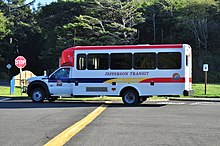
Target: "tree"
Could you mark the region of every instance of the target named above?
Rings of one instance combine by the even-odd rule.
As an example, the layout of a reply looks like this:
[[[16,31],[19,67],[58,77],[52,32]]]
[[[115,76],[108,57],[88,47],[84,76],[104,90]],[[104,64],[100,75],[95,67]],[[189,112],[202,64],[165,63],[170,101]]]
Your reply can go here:
[[[144,1],[141,5],[141,9],[144,15],[145,21],[140,27],[141,37],[140,39],[141,43],[148,43],[152,44],[165,43],[174,43],[178,42],[178,39],[174,36],[176,36],[178,32],[176,29],[176,20],[175,20],[178,16],[178,11],[185,6],[186,2],[186,0],[147,0],[149,1]]]
[[[54,68],[58,66],[58,59],[63,49],[64,49],[69,45],[65,45],[65,40],[64,38],[62,42],[60,39],[60,35],[65,35],[63,31],[62,30],[63,26],[64,26],[70,23],[74,23],[75,21],[75,17],[86,13],[85,7],[84,9],[85,4],[84,2],[80,2],[68,1],[66,2],[62,0],[57,1],[59,2],[55,2],[45,6],[40,9],[37,14],[37,21],[40,26],[42,30],[43,36],[42,44],[43,44],[41,51],[40,59],[43,63],[44,61],[43,69]]]
[[[45,40],[41,58],[45,62],[54,62],[49,64],[45,65],[45,68],[49,66],[58,66],[58,59],[63,49],[71,46],[78,45],[103,45],[126,44],[133,44],[138,38],[138,34],[137,29],[134,27],[143,20],[140,13],[135,5],[133,5],[133,1],[128,1],[122,2],[118,0],[98,1],[94,0],[80,1],[75,0],[67,2],[60,0],[56,3],[53,3],[42,8],[37,15],[38,15],[38,22],[42,28]]]
[[[157,43],[156,42],[156,17],[164,7],[164,5],[158,1],[156,0],[152,0],[154,1],[144,2],[142,5],[145,18],[145,23],[152,28],[153,32],[152,35],[153,33],[153,44]]]
[[[0,12],[0,40],[1,40],[6,36],[9,31],[6,27],[7,23],[6,25],[7,22],[7,19],[6,19],[1,11]]]
[[[218,50],[215,49],[219,48],[218,43],[214,43],[214,40],[219,40],[220,36],[214,31],[218,31],[219,27],[219,23],[217,17],[217,15],[219,11],[219,5],[216,1],[212,0],[195,0],[191,1],[186,1],[185,6],[178,10],[178,17],[176,17],[176,24],[180,32],[179,38],[181,37],[182,41],[184,41],[192,46],[193,50],[193,71],[194,81],[199,82],[197,81],[201,82],[203,77],[202,74],[197,73],[201,71],[202,65],[207,62],[210,66],[210,67],[209,75],[214,77],[211,78],[213,79],[218,76],[214,70],[218,70],[219,62],[218,64],[219,60],[216,56],[220,55]]]
[[[188,2],[184,8],[180,10],[181,16],[180,18],[179,16],[179,23],[187,27],[184,28],[187,29],[191,32],[194,37],[195,41],[197,45],[196,47],[200,50],[200,49],[204,49],[206,50],[208,49],[208,45],[209,29],[208,29],[210,21],[217,12],[217,2],[213,0],[203,0],[197,1],[199,0],[195,0]]]
[[[3,43],[0,48],[1,54],[4,59],[2,63],[1,62],[1,67],[8,63],[12,64],[12,73],[15,74],[19,71],[13,64],[14,64],[14,60],[18,55],[22,55],[29,60],[26,69],[31,69],[32,71],[35,70],[39,63],[37,58],[38,52],[38,47],[39,49],[41,44],[37,41],[40,40],[40,29],[37,24],[35,18],[34,14],[29,7],[30,3],[28,4],[24,4],[25,0],[7,0],[7,1],[0,4],[2,12],[3,10],[4,15],[7,19],[7,29],[10,30],[2,41]],[[33,69],[32,66],[36,66]]]
[[[133,0],[121,1],[123,0],[117,0],[99,1],[95,0],[96,5],[97,4],[98,8],[95,17],[99,19],[103,24],[103,31],[104,29],[107,33],[109,37],[110,36],[114,39],[111,41],[115,42],[114,44],[135,44],[139,36],[138,33],[136,26],[141,23],[144,22],[144,18],[142,16],[142,12],[140,12],[138,8],[139,8],[138,5],[135,5],[135,1]]]
[[[99,0],[90,1],[91,6],[86,8],[87,10],[86,15],[81,15],[76,17],[76,23],[70,23],[64,26],[62,31],[64,35],[60,35],[60,40],[70,40],[69,44],[86,45],[104,45],[127,44],[134,44],[138,38],[138,34],[137,30],[135,26],[143,21],[141,14],[142,13],[138,11],[138,7],[134,5],[133,1],[129,1],[111,0],[105,1]],[[68,41],[64,42],[68,44]]]
[[[1,41],[6,35],[8,31],[7,32],[6,23],[7,21],[2,12],[0,12],[0,47],[1,45]],[[0,62],[4,60],[3,55],[2,57],[3,52],[2,48],[1,50],[0,48]]]

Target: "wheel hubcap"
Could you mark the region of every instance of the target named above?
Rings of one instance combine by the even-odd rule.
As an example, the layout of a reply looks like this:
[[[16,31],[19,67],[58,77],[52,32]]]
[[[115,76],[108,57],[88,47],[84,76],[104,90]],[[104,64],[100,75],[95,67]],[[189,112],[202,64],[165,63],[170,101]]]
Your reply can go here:
[[[35,101],[40,101],[41,100],[43,96],[41,92],[39,91],[35,91],[32,96]]]
[[[127,93],[125,96],[125,101],[130,104],[134,103],[135,101],[135,95],[131,93]]]

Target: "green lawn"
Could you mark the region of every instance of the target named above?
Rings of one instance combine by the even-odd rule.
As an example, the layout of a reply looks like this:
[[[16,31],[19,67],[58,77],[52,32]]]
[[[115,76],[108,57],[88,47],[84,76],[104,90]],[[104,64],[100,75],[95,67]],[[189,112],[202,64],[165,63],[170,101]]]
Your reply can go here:
[[[10,87],[0,86],[0,96],[11,96],[9,97],[21,96],[27,96],[27,94],[23,93],[22,94],[22,95],[21,94],[21,92],[20,88],[16,88],[15,86],[14,93],[13,95],[10,95]]]
[[[203,84],[193,84],[193,88],[195,96],[196,97],[202,97],[200,96],[205,97],[220,97],[220,84],[208,84],[206,90],[206,96],[205,93],[205,85]]]
[[[220,99],[220,84],[209,84],[207,85],[207,89],[206,96],[204,92],[205,88],[204,84],[193,84],[193,88],[195,97],[219,97]],[[23,92],[21,96],[20,89],[21,88],[15,88],[15,94],[11,95],[10,94],[10,88],[8,87],[1,86],[0,89],[0,96],[17,97],[17,96],[22,97],[20,96],[25,97],[27,97],[27,94],[24,93]],[[111,97],[101,97],[103,98],[98,97],[96,98],[69,98],[67,99],[76,100],[115,100],[113,99],[119,100],[119,98],[115,99],[117,98]],[[162,97],[157,97],[160,98]],[[154,96],[153,98],[155,98]],[[63,99],[65,99],[64,97]]]

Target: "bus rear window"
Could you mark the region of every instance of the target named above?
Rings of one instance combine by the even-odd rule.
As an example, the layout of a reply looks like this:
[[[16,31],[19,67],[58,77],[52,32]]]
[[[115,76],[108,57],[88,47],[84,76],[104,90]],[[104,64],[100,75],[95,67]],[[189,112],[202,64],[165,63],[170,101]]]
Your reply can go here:
[[[158,53],[158,69],[180,69],[181,67],[181,53],[177,52],[161,52],[163,53]]]

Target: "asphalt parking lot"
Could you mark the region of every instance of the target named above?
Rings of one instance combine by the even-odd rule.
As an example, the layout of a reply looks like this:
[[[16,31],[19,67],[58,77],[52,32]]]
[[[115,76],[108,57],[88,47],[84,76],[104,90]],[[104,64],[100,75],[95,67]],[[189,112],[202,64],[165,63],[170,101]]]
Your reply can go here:
[[[149,145],[220,145],[220,137],[219,133],[220,129],[220,102],[181,101],[148,101],[139,106],[131,107],[125,106],[120,102],[119,101],[108,104],[105,110],[86,126],[67,141],[64,145],[95,146],[112,145],[110,146],[127,145],[125,146],[142,145],[144,146]],[[44,145],[66,129],[78,122],[84,118],[93,111],[105,103],[103,102],[68,102],[60,101],[52,103],[47,102],[43,103],[33,103],[29,100],[0,100],[0,115],[1,119],[0,136],[0,143],[5,146],[14,145],[22,146],[35,145]]]

